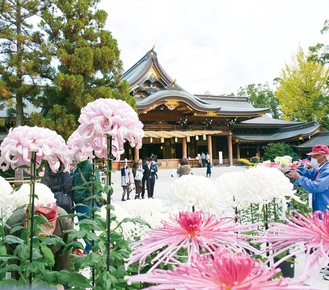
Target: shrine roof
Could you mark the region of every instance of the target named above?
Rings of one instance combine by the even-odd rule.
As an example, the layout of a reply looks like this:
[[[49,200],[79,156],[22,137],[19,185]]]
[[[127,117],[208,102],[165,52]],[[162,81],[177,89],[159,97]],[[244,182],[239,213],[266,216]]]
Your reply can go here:
[[[321,144],[329,146],[329,131],[325,131],[325,132],[318,133],[318,134],[314,136],[310,139],[303,143],[295,147],[299,149],[311,149],[313,146]]]
[[[139,61],[124,73],[123,80],[125,80],[129,83],[131,92],[141,90],[146,92],[146,96],[136,97],[137,110],[146,110],[157,105],[157,103],[164,102],[168,100],[174,100],[178,102],[184,102],[196,111],[206,112],[207,111],[217,112],[218,116],[227,116],[231,117],[236,115],[246,117],[256,117],[270,111],[268,108],[255,108],[246,97],[225,96],[203,95],[195,95],[190,93],[177,84],[177,82],[167,74],[158,61],[157,53],[152,49],[145,54]],[[162,87],[152,90],[142,85],[148,80],[152,82],[159,81]]]
[[[263,116],[243,121],[239,123],[235,124],[235,127],[241,127],[239,128],[246,127],[286,127],[286,126],[302,124],[302,122],[290,121],[283,120],[279,119],[275,119],[265,114]]]
[[[157,53],[152,49],[146,53],[142,58],[123,74],[122,80],[126,80],[129,84],[131,89],[132,88],[146,80],[148,74],[150,70],[154,67],[159,75],[159,78],[164,82],[165,86],[169,86],[171,84],[175,82],[166,72],[162,67],[159,62],[157,57]],[[183,90],[178,84],[174,84],[176,89]]]
[[[272,142],[285,141],[307,137],[308,138],[317,133],[321,125],[317,122],[306,123],[298,124],[281,128],[277,132],[270,134],[234,134],[234,136],[238,141],[247,143],[254,142]]]

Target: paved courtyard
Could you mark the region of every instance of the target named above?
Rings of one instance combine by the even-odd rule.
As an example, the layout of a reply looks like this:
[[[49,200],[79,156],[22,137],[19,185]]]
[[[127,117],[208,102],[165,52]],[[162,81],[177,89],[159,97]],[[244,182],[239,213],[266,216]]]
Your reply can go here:
[[[155,199],[164,199],[168,191],[169,185],[175,180],[171,177],[172,169],[159,169],[158,173],[158,177],[159,177],[156,181],[154,196]],[[124,203],[121,201],[122,189],[120,183],[120,171],[115,171],[112,175],[112,180],[114,188],[114,192],[113,197],[114,205],[117,204]],[[307,283],[307,284],[318,288],[314,289],[318,289],[329,290],[329,281],[323,280],[322,275],[323,274],[311,273],[310,274],[311,279]],[[212,167],[212,174],[210,179],[214,181],[222,174],[227,172],[241,170],[246,170],[246,167],[242,166],[237,166],[227,167],[223,166],[221,167]],[[306,255],[299,255],[296,260],[295,269],[295,278],[297,278],[303,269],[303,260]],[[206,168],[192,168],[193,175],[206,175]],[[132,200],[130,202],[136,202],[136,206],[140,206],[140,201]],[[134,198],[134,190],[131,194],[132,199]]]

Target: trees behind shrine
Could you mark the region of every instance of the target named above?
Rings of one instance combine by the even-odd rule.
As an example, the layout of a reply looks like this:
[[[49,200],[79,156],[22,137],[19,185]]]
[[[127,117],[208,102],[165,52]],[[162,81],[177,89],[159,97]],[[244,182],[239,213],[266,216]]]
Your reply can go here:
[[[30,0],[20,1],[12,0],[0,1],[0,93],[1,109],[7,109],[9,114],[16,115],[16,125],[22,125],[26,117],[30,117],[30,125],[44,126],[55,130],[66,139],[76,128],[76,124],[81,108],[91,101],[100,98],[110,98],[123,99],[135,108],[135,99],[129,95],[129,84],[120,80],[123,73],[123,67],[117,42],[105,28],[108,13],[97,9],[98,0],[73,1],[53,0],[40,1]],[[38,108],[39,112],[35,112],[28,116],[26,109],[29,105]]]

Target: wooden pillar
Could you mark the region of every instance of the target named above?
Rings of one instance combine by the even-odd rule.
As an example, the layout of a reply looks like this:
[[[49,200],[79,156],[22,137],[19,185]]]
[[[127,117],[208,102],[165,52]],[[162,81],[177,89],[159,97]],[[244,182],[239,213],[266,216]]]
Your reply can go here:
[[[134,150],[135,148],[134,153],[134,161],[138,161],[139,159],[139,148],[138,150],[135,146]]]
[[[237,159],[238,159],[242,158],[240,156],[240,147],[238,142],[237,145]]]
[[[183,138],[182,147],[182,154],[183,156],[181,157],[187,157],[185,158],[189,157],[187,155],[187,142],[186,138]]]
[[[213,155],[212,148],[212,136],[210,135],[207,136],[207,141],[208,153],[210,156],[210,160],[211,164],[213,164],[212,159]]]
[[[232,134],[230,131],[230,134],[228,136],[228,156],[229,166],[233,166],[233,153],[232,138],[233,140],[232,135]]]
[[[260,161],[260,157],[261,159],[260,152],[260,146],[261,145],[257,144],[257,155],[259,163]]]

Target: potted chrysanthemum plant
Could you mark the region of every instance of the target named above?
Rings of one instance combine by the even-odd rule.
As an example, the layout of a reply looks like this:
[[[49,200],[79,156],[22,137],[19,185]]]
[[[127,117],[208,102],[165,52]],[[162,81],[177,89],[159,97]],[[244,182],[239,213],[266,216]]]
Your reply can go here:
[[[106,206],[106,217],[105,222],[93,209],[91,220],[82,222],[85,224],[88,223],[92,233],[97,231],[100,235],[91,237],[92,240],[97,239],[97,243],[94,242],[93,251],[90,255],[93,259],[91,259],[89,265],[85,258],[76,257],[76,265],[80,267],[90,266],[94,269],[98,268],[95,279],[93,270],[92,278],[98,287],[112,288],[120,284],[119,277],[119,271],[123,266],[118,260],[119,256],[124,257],[129,251],[127,241],[124,240],[122,236],[111,230],[111,224],[115,219],[115,215],[110,215],[113,208],[111,204],[112,186],[111,176],[112,168],[112,160],[120,160],[120,156],[124,151],[124,143],[129,142],[132,147],[140,148],[142,144],[142,139],[144,135],[143,124],[139,121],[137,113],[125,102],[121,100],[109,99],[98,99],[89,104],[81,110],[81,114],[78,120],[80,124],[77,129],[68,140],[68,145],[73,155],[79,160],[88,158],[95,161],[95,158],[103,158],[107,160],[106,183],[102,190],[106,196],[105,200]],[[90,199],[92,206],[94,197],[93,195]],[[105,258],[105,267],[102,266]]]
[[[70,160],[67,146],[63,138],[55,132],[46,128],[24,126],[20,126],[9,130],[8,134],[4,139],[0,147],[0,165],[2,170],[5,171],[11,168],[14,170],[18,168],[23,168],[26,173],[30,175],[29,190],[29,199],[27,203],[27,222],[28,234],[25,238],[25,243],[28,249],[27,253],[30,264],[32,264],[34,260],[34,240],[36,236],[35,213],[35,202],[37,198],[35,194],[36,174],[36,168],[40,165],[42,160],[46,160],[48,163],[51,169],[55,170],[56,162],[60,161],[66,169],[68,167]],[[33,276],[33,271],[30,269],[26,269],[25,273],[27,273],[28,279],[28,283],[32,286]]]

